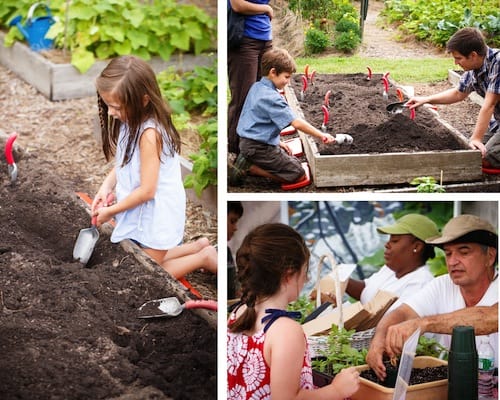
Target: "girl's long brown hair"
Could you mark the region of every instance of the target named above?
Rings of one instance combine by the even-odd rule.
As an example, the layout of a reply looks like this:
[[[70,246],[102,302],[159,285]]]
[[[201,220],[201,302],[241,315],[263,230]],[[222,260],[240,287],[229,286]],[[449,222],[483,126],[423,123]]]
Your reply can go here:
[[[97,96],[102,139],[102,146],[105,156],[108,161],[115,155],[117,146],[121,122],[108,115],[108,108],[99,93],[111,93],[117,97],[124,111],[129,130],[129,134],[126,140],[126,150],[121,165],[127,164],[130,160],[139,140],[140,127],[143,122],[150,118],[154,120],[165,129],[158,129],[157,141],[159,150],[158,155],[160,159],[164,141],[167,145],[167,154],[172,155],[180,152],[181,143],[180,136],[172,121],[170,108],[162,97],[154,71],[148,63],[139,58],[132,56],[121,56],[112,60],[96,79]],[[145,95],[148,99],[147,104],[143,105]]]
[[[279,291],[284,277],[291,273],[300,273],[309,262],[310,253],[301,235],[288,225],[277,223],[272,223],[259,226],[253,230],[246,236],[237,252],[236,261],[238,268],[238,276],[242,289],[241,301],[248,307],[230,327],[231,332],[240,332],[252,329],[256,320],[256,312],[254,308],[257,301],[271,296]]]

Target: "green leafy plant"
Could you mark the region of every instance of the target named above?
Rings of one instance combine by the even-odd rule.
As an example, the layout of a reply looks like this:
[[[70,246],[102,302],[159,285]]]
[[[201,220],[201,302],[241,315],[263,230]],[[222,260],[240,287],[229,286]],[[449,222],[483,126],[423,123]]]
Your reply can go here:
[[[417,39],[429,42],[438,46],[444,46],[454,32],[459,29],[468,26],[473,26],[482,30],[490,47],[500,47],[500,11],[497,0],[483,0],[479,2],[473,2],[469,0],[458,0],[451,2],[447,0],[437,0],[430,3],[425,0],[386,0],[384,9],[381,14],[389,23],[397,24],[398,28],[405,34],[414,35]]]
[[[174,121],[179,128],[179,123],[188,123],[190,114],[198,114],[208,119],[197,127],[201,140],[199,151],[188,156],[193,162],[192,172],[185,177],[184,187],[193,189],[199,197],[207,186],[217,184],[217,122],[215,117],[217,113],[217,69],[215,65],[210,67],[195,67],[193,71],[179,72],[172,67],[158,74],[157,78],[162,95],[169,103],[173,111]]]
[[[340,372],[344,368],[366,364],[366,356],[369,349],[363,349],[359,350],[351,346],[352,337],[356,330],[348,330],[332,325],[332,328],[327,337],[328,347],[322,353],[320,357],[312,360],[312,367],[316,370],[333,376]],[[429,356],[438,358],[444,356],[447,360],[447,349],[434,339],[425,337],[420,335],[416,351],[416,356]]]
[[[287,310],[290,311],[297,311],[301,312],[302,315],[300,319],[299,318],[299,323],[303,323],[304,319],[314,310],[315,306],[313,302],[309,300],[309,298],[305,295],[301,295],[293,302],[288,305]]]
[[[428,356],[437,358],[441,358],[443,356],[444,360],[448,358],[448,349],[432,338],[428,338],[422,335],[419,339],[416,350],[416,356]]]
[[[314,21],[319,18],[328,18],[331,11],[332,5],[332,0],[290,0],[288,3],[288,7],[293,11],[301,15],[305,19]]]
[[[341,32],[337,33],[333,43],[335,48],[342,51],[347,52],[352,51],[358,47],[361,41],[360,35],[354,31],[350,30],[346,32]]]
[[[335,25],[335,30],[338,32],[348,32],[352,31],[354,33],[359,36],[360,34],[360,28],[357,21],[353,15],[352,14],[350,15],[346,15],[341,18]]]
[[[202,139],[202,143],[200,145],[200,150],[196,153],[189,155],[189,157],[193,162],[192,173],[186,176],[184,183],[185,188],[193,188],[198,197],[200,197],[204,189],[210,185],[217,185],[217,145],[218,141],[217,134],[217,122],[216,118],[210,118],[207,122],[202,124],[198,127],[198,131]]]
[[[180,72],[173,67],[168,68],[157,75],[157,78],[163,98],[167,99],[174,113],[179,114],[193,112],[207,116],[215,116],[217,112],[217,70],[215,64],[209,67],[203,67],[197,66],[191,71]]]
[[[315,54],[323,52],[330,44],[330,40],[327,34],[321,30],[313,27],[306,31],[305,44],[306,54]]]
[[[50,5],[57,22],[51,26],[47,36],[54,39],[57,47],[62,48],[66,46],[71,55],[71,63],[82,73],[87,71],[97,59],[107,59],[118,55],[133,54],[147,60],[156,55],[167,61],[175,52],[199,54],[215,47],[216,21],[196,6],[179,4],[174,0],[153,0],[145,2],[138,0],[72,0],[67,11],[65,0],[53,0]],[[14,15],[25,15],[32,1],[19,0],[15,6],[10,0],[0,5],[0,24],[9,29],[4,42],[8,46],[23,38],[17,27],[9,27],[8,24]]]
[[[443,186],[437,183],[436,179],[431,176],[424,176],[418,177],[413,179],[410,183],[412,185],[416,185],[418,193],[442,193],[446,191]]]
[[[359,350],[351,346],[352,336],[355,332],[355,330],[347,330],[344,328],[340,328],[333,324],[327,338],[328,346],[326,350],[321,354],[321,358],[315,359],[312,362],[313,368],[322,372],[334,375],[344,368],[365,364],[367,349]]]

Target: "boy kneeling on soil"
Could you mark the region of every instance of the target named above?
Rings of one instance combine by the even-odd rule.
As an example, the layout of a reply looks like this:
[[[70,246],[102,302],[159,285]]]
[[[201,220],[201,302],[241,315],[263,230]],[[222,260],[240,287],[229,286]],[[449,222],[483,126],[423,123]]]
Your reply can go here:
[[[246,174],[250,174],[265,177],[281,183],[292,183],[301,181],[307,177],[299,159],[291,155],[291,151],[288,146],[280,141],[280,132],[286,127],[290,125],[303,132],[321,139],[325,143],[332,143],[336,141],[332,135],[323,133],[301,118],[297,118],[284,98],[278,91],[283,89],[289,82],[292,74],[297,70],[294,60],[286,50],[275,48],[265,53],[262,58],[261,67],[262,76],[261,80],[253,84],[246,98],[237,127],[237,133],[240,138],[239,146],[240,152],[234,164],[229,171],[229,185],[238,186],[243,184]]]

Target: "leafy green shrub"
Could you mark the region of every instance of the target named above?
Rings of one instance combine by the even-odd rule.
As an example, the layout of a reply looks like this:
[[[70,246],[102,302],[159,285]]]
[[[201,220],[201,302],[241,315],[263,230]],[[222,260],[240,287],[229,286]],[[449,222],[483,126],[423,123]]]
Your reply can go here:
[[[339,21],[346,16],[351,15],[355,15],[357,11],[353,6],[349,0],[336,0],[332,2],[332,6],[330,14],[331,18],[335,23]]]
[[[358,23],[356,19],[352,16],[345,16],[338,21],[335,26],[335,30],[338,32],[349,32],[351,31],[360,36],[360,28]]]
[[[310,28],[306,33],[305,44],[306,54],[314,54],[323,52],[330,44],[330,40],[327,34],[321,30],[314,28]]]
[[[361,41],[360,35],[353,31],[349,31],[345,32],[341,32],[337,34],[334,40],[334,47],[342,51],[349,52],[357,48]]]
[[[193,162],[192,173],[186,176],[184,183],[185,188],[193,188],[198,197],[200,197],[204,189],[210,185],[217,185],[217,145],[218,141],[217,128],[217,118],[210,118],[207,122],[202,124],[198,127],[198,131],[202,139],[202,143],[200,145],[200,150],[196,153],[190,155],[189,157]]]
[[[174,122],[179,129],[182,123],[188,123],[190,113],[196,113],[210,118],[197,127],[201,140],[199,151],[188,156],[193,162],[192,173],[186,176],[184,183],[185,188],[193,188],[197,195],[201,196],[202,192],[207,186],[217,184],[217,123],[216,119],[217,111],[217,70],[215,65],[211,67],[195,67],[193,71],[179,73],[172,67],[158,74],[157,78],[162,95],[169,103],[173,111]]]
[[[155,55],[167,60],[176,52],[191,52],[198,54],[215,47],[216,21],[196,6],[179,4],[174,0],[152,0],[147,2],[139,0],[72,0],[68,13],[68,25],[65,27],[66,15],[66,0],[52,0],[50,6],[53,14],[58,20],[51,27],[46,37],[54,38],[57,48],[67,47],[71,55],[71,63],[81,72],[87,71],[97,59],[106,59],[120,55],[133,54],[147,60]],[[25,16],[33,0],[20,0],[15,3],[11,0],[0,1],[0,25],[10,30],[5,37],[5,44],[8,46],[23,38],[17,27],[9,27],[8,23],[16,15]]]
[[[389,23],[396,23],[401,31],[406,34],[413,35],[420,40],[427,41],[438,46],[444,46],[449,39],[458,29],[469,26],[477,27],[482,30],[490,47],[500,47],[500,10],[498,6],[498,0],[483,0],[479,2],[473,2],[469,0],[456,0],[452,2],[445,0],[436,0],[431,3],[426,0],[385,0],[385,8],[381,14]]]
[[[336,49],[345,52],[350,52],[356,49],[361,42],[361,32],[359,24],[359,16],[358,12],[351,3],[349,0],[335,0],[333,3],[333,8],[332,15],[334,19],[335,29],[333,44]]]
[[[301,15],[303,19],[314,21],[320,18],[330,18],[329,14],[330,14],[332,7],[332,0],[289,0],[288,5],[289,9]]]

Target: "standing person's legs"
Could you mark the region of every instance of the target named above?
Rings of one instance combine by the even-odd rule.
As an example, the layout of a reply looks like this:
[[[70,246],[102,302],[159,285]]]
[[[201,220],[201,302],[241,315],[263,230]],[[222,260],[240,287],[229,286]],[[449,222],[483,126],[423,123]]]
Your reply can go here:
[[[228,152],[239,154],[239,138],[236,132],[237,125],[246,96],[252,84],[260,78],[260,66],[262,54],[272,48],[272,41],[262,41],[248,38],[244,38],[242,44],[237,48],[228,52],[228,66],[229,84],[231,95],[230,102],[228,108]]]

